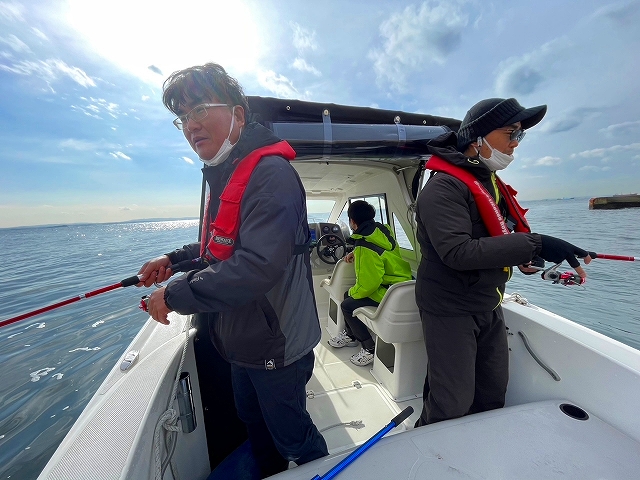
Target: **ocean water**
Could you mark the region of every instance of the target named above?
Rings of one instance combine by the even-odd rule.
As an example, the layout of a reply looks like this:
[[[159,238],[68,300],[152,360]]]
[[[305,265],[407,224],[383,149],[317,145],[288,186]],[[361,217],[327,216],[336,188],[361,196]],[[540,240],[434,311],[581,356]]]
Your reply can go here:
[[[128,286],[0,328],[0,479],[34,480],[103,380],[147,319],[147,315],[138,308],[140,298],[148,290]],[[0,321],[117,282],[136,273],[145,260],[197,239],[198,222],[194,220],[0,229]],[[544,281],[537,275],[527,277],[516,272],[507,288],[508,292],[518,291],[531,302],[575,321],[640,350],[640,299],[636,293],[640,262],[594,260],[587,268],[589,277],[585,287],[564,287]],[[640,208],[612,211],[589,211],[587,198],[577,199],[522,202],[530,210],[528,217],[534,231],[562,238],[586,249],[600,253],[640,256]]]
[[[138,308],[140,297],[149,290],[132,286],[107,292],[10,325],[0,329],[0,469],[0,479],[30,480],[35,479],[103,380],[149,316]],[[48,227],[0,229],[0,321],[118,282],[136,274],[144,262],[151,258],[197,239],[198,220],[181,221],[76,225]]]

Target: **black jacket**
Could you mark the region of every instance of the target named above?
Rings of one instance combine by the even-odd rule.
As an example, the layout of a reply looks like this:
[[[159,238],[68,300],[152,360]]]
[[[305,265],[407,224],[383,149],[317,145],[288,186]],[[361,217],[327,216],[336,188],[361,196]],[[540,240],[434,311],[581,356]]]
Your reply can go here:
[[[223,357],[233,363],[249,367],[262,368],[281,367],[296,361],[307,353],[319,342],[321,334],[315,302],[308,249],[302,254],[294,254],[295,246],[306,244],[309,234],[308,229],[305,192],[297,173],[287,160],[277,156],[266,156],[259,162],[252,174],[241,202],[240,227],[233,256],[203,270],[189,273],[168,285],[164,298],[172,309],[183,314],[218,312],[210,324],[212,340]],[[219,197],[236,167],[238,161],[254,150],[281,141],[260,124],[253,123],[246,126],[238,143],[227,160],[218,166],[202,168],[210,191],[209,219],[205,219],[206,225],[215,217],[219,206]],[[169,254],[172,262],[199,257],[201,245],[197,242]]]
[[[491,237],[482,220],[472,193],[462,181],[446,173],[438,172],[430,178],[420,193],[417,202],[417,237],[422,253],[422,258],[417,272],[416,287],[416,298],[419,308],[430,313],[443,316],[457,316],[488,312],[499,306],[502,300],[506,282],[511,278],[512,266],[528,263],[540,250],[541,242],[539,234],[514,233],[507,235]],[[467,157],[456,150],[456,134],[448,133],[429,142],[428,149],[430,153],[472,173],[495,199],[499,194],[491,171],[479,160]],[[499,199],[498,203],[506,219],[506,210],[503,199]]]

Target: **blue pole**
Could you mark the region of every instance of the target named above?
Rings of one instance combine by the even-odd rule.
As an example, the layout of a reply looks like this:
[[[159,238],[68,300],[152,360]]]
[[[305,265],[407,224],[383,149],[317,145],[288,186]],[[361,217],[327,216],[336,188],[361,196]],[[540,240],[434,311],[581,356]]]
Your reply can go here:
[[[389,424],[384,427],[368,440],[335,466],[323,476],[316,475],[311,480],[329,480],[333,478],[359,457],[363,453],[379,440],[387,433],[408,418],[414,411],[413,407],[409,406],[394,417]]]

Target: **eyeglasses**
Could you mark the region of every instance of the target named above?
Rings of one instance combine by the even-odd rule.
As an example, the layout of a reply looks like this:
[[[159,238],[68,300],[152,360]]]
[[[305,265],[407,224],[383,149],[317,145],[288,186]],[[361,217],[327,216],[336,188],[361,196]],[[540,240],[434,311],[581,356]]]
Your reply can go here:
[[[214,107],[227,107],[227,104],[217,103],[204,103],[193,108],[191,111],[184,115],[178,117],[173,120],[173,124],[175,125],[178,130],[183,130],[190,119],[199,122],[208,116],[207,109]]]
[[[510,139],[510,141],[517,141],[519,144],[525,136],[526,134],[525,130],[521,129],[516,129],[506,133],[509,133]]]

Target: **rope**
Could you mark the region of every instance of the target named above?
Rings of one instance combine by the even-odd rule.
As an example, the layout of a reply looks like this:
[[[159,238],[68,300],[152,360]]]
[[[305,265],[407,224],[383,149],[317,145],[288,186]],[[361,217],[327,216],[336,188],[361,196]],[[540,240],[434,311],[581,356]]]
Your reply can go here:
[[[323,432],[336,427],[343,426],[349,427],[357,429],[360,429],[365,427],[362,420],[355,420],[355,421],[339,423],[328,426],[323,428],[319,430],[319,432]]]
[[[172,406],[175,400],[189,342],[189,332],[191,324],[191,317],[185,323],[184,331],[186,332],[181,358],[172,390],[166,410],[161,415],[156,425],[154,432],[155,474],[155,480],[163,480],[164,474],[168,465],[170,465],[174,480],[179,480],[175,466],[172,461],[172,457],[174,452],[177,441],[177,434],[180,430],[177,423],[179,417],[178,413]],[[162,428],[166,431],[163,437],[165,450],[167,454],[166,458],[162,461],[161,438]]]

